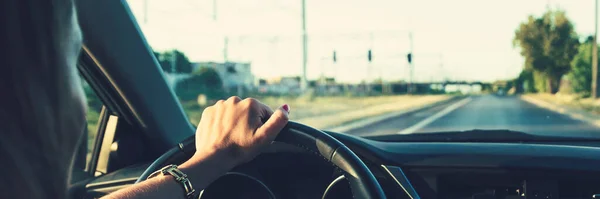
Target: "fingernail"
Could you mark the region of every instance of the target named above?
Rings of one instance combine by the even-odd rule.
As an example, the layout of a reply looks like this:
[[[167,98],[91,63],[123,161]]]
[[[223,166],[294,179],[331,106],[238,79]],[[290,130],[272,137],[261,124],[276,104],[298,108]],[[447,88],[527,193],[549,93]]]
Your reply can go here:
[[[290,108],[288,104],[284,104],[282,107],[285,111],[289,113],[290,112]]]

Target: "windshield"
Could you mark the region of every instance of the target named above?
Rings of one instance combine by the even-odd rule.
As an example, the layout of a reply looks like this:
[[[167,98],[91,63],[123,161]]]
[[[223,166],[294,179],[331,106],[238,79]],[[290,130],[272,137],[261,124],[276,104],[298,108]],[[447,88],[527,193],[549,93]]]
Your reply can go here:
[[[129,6],[157,59],[169,84],[175,92],[191,122],[196,126],[204,108],[230,96],[253,97],[274,108],[286,103],[291,107],[291,119],[321,129],[362,136],[397,135],[465,131],[476,129],[524,132],[530,135],[592,138],[600,136],[600,130],[596,125],[600,108],[593,72],[597,64],[597,46],[594,38],[596,18],[594,1],[551,0],[517,0],[495,1],[465,0],[452,1],[440,0],[411,1],[391,0],[331,0],[327,1],[305,0],[173,0],[167,1],[127,0]],[[513,135],[499,133],[500,137]]]

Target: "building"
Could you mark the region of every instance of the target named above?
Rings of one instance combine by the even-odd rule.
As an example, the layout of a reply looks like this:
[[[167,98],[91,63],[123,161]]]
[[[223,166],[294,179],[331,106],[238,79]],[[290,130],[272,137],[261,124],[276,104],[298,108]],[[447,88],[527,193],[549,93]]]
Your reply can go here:
[[[265,80],[259,81],[259,91],[264,93],[287,94],[296,94],[300,93],[301,89],[301,78],[298,76],[292,76],[288,77],[278,77]]]
[[[341,93],[342,89],[342,85],[338,85],[334,77],[329,77],[321,76],[320,78],[316,80],[313,87],[315,87],[316,91],[321,94],[337,94]]]
[[[210,62],[196,62],[192,64],[192,68],[194,72],[204,67],[209,67],[214,69],[219,75],[221,80],[222,80],[224,89],[229,92],[242,92],[238,90],[254,90],[254,76],[251,70],[251,63],[244,63],[228,62],[224,63]]]

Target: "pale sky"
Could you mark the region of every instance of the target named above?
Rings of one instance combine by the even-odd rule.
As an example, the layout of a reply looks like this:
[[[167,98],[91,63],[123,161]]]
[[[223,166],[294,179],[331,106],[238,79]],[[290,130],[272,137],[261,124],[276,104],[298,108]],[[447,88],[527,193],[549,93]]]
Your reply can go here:
[[[530,15],[540,16],[548,7],[564,9],[582,38],[594,32],[594,0],[362,0],[306,0],[306,25],[309,36],[308,51],[308,77],[312,79],[322,75],[333,76],[342,81],[352,82],[379,77],[389,80],[409,80],[409,70],[405,55],[410,49],[409,31],[413,34],[414,76],[416,81],[438,81],[444,79],[474,81],[489,81],[516,77],[521,70],[523,61],[518,48],[513,48],[512,43],[515,29]],[[229,37],[228,56],[229,61],[252,62],[252,72],[258,77],[270,77],[300,75],[302,70],[301,25],[301,0],[217,0],[217,21],[213,20],[213,0],[128,0],[129,5],[149,43],[155,50],[180,49],[193,61],[223,61],[224,37]],[[373,50],[373,62],[369,64],[366,57],[368,48]],[[333,64],[331,56],[334,48],[337,52],[338,62]]]

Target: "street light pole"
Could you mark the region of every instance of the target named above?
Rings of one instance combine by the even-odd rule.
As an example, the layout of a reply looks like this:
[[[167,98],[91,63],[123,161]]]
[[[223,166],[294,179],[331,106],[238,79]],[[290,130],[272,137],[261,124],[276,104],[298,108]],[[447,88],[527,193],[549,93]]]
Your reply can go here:
[[[593,98],[597,98],[599,97],[598,86],[598,52],[597,41],[598,21],[598,0],[596,0],[595,3],[595,30],[593,38],[592,55],[592,96]]]

